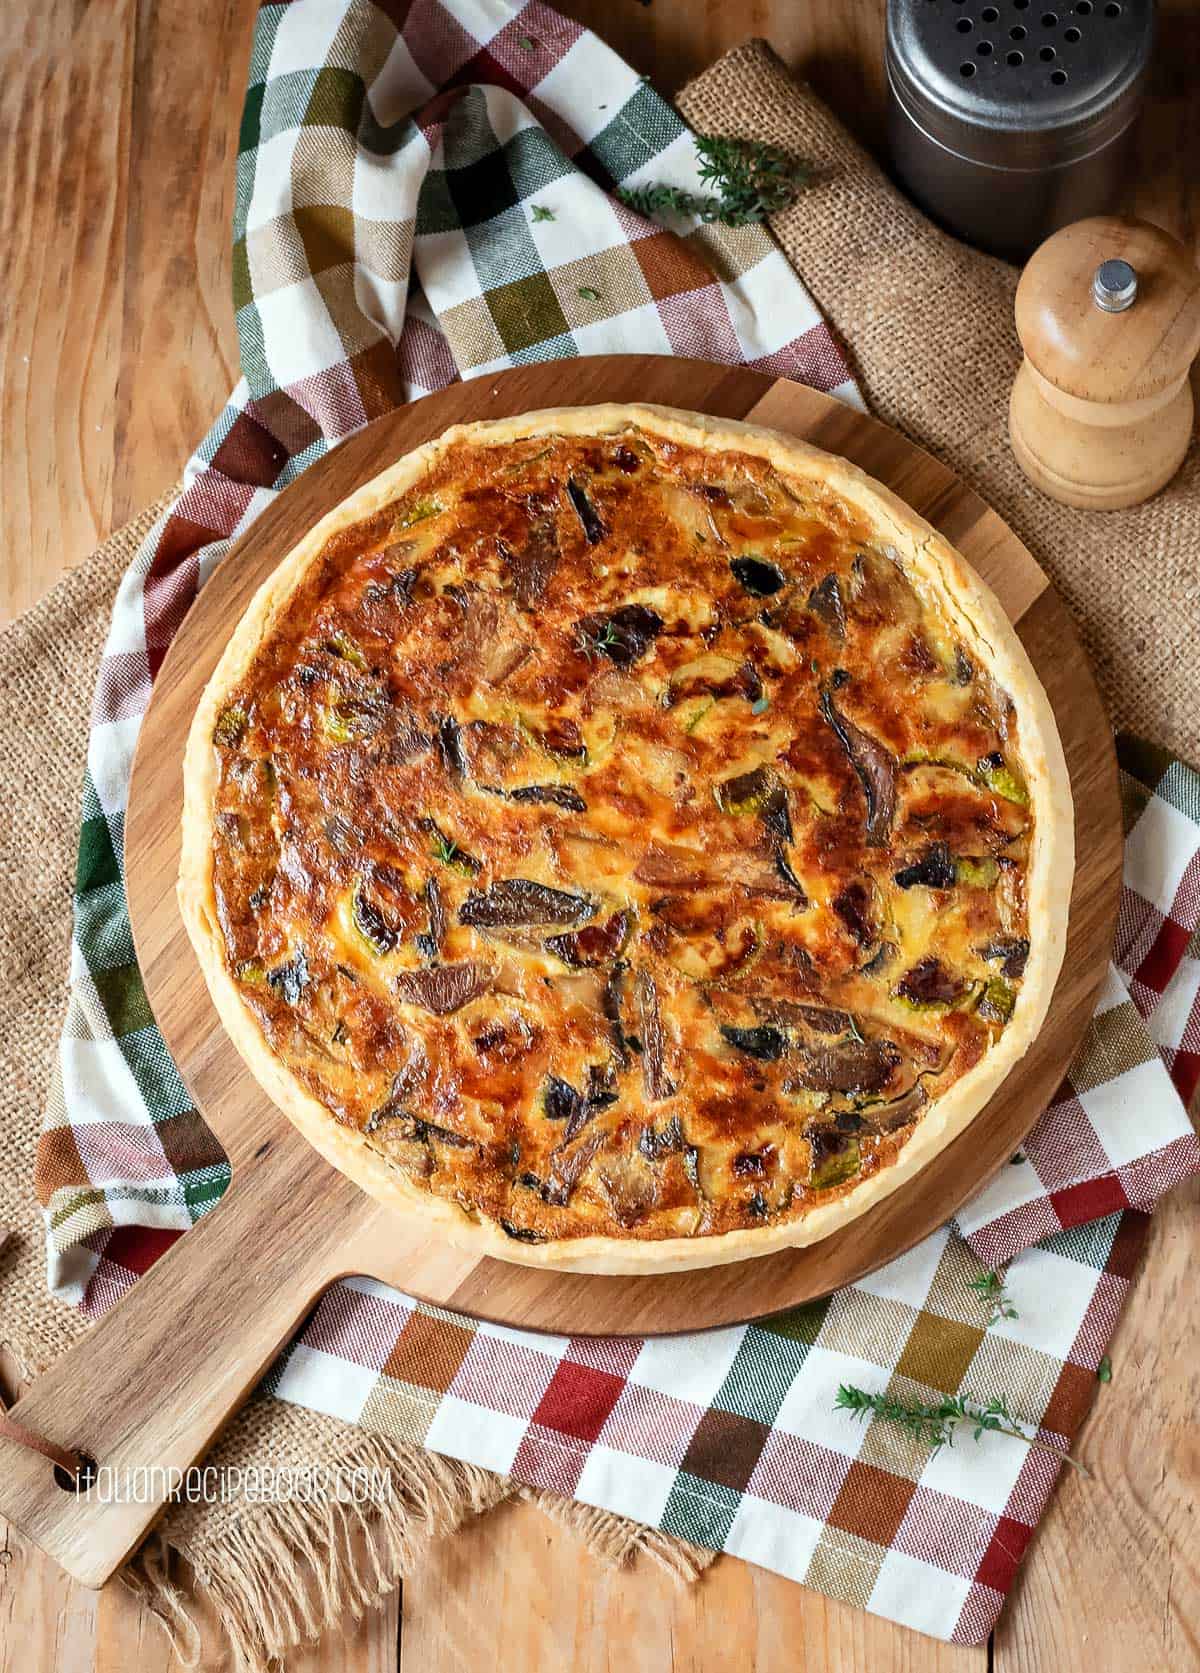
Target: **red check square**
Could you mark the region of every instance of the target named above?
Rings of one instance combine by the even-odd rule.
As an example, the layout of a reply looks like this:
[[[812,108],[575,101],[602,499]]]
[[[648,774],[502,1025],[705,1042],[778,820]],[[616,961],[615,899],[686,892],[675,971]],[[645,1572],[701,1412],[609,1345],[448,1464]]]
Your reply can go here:
[[[143,1275],[182,1234],[179,1230],[147,1227],[131,1226],[115,1228],[103,1251],[106,1259],[136,1274]]]
[[[987,1549],[982,1557],[976,1577],[976,1581],[1006,1594],[1011,1585],[1022,1555],[1033,1531],[1028,1525],[1003,1515],[998,1520]]]
[[[1164,919],[1152,945],[1136,971],[1136,979],[1160,996],[1176,972],[1191,938],[1192,930],[1169,917]]]
[[[588,1442],[596,1441],[618,1398],[624,1385],[624,1379],[604,1371],[567,1360],[560,1363],[542,1397],[531,1421]]]
[[[1119,1178],[1113,1173],[1102,1178],[1082,1181],[1067,1189],[1051,1192],[1051,1201],[1063,1227],[1067,1228],[1087,1223],[1128,1207],[1128,1198]]]

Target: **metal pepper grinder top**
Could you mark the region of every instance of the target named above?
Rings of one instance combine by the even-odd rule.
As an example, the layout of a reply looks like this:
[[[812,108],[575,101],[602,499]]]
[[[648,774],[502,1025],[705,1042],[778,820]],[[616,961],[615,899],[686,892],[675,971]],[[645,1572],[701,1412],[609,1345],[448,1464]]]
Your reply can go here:
[[[1138,220],[1099,215],[1055,232],[1031,257],[1017,287],[1014,321],[1025,357],[1015,379],[1010,403],[1009,432],[1014,454],[1023,471],[1039,488],[1063,503],[1101,511],[1138,504],[1160,490],[1178,470],[1191,439],[1194,411],[1188,373],[1200,347],[1200,275],[1183,245],[1157,227]]]

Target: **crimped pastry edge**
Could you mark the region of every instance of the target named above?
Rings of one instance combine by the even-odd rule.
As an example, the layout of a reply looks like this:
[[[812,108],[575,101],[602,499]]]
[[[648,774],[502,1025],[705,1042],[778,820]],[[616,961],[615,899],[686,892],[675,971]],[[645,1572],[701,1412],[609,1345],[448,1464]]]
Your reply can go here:
[[[1074,865],[1074,818],[1067,766],[1050,703],[1023,646],[993,592],[950,544],[895,494],[845,459],[761,426],[654,405],[605,404],[547,410],[454,426],[390,466],[335,507],[288,553],[260,588],[237,625],[200,699],[185,749],[181,860],[178,885],[180,911],[222,1024],[259,1085],[321,1155],[376,1199],[472,1253],[530,1266],[593,1274],[653,1274],[703,1268],[804,1246],[824,1239],[900,1188],[967,1128],[1034,1041],[1046,1017],[1063,959]],[[797,1221],[697,1238],[645,1239],[590,1236],[527,1245],[510,1239],[498,1225],[416,1186],[358,1133],[342,1126],[272,1051],[225,965],[213,885],[212,806],[216,774],[211,740],[217,716],[327,540],[412,488],[446,450],[462,442],[497,446],[541,435],[611,435],[633,427],[682,443],[757,454],[785,474],[818,480],[862,512],[910,573],[924,582],[953,616],[959,631],[1016,704],[1023,770],[1036,816],[1026,887],[1032,946],[1014,1016],[988,1054],[931,1107],[892,1165],[830,1203],[818,1205]]]

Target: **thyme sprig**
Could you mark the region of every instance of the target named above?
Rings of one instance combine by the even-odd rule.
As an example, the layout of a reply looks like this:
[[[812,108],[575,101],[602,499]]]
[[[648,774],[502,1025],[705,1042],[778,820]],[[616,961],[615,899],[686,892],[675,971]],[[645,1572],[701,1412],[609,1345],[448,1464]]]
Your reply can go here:
[[[590,662],[598,654],[605,652],[619,641],[615,625],[610,620],[592,635],[583,629],[579,630],[575,644],[576,652]]]
[[[988,1305],[987,1323],[991,1325],[1003,1319],[1015,1319],[1020,1316],[1007,1291],[1003,1274],[996,1270],[990,1270],[969,1281],[969,1285]]]
[[[434,838],[432,844],[432,856],[445,866],[453,866],[458,860],[461,852],[459,844],[455,841],[439,833]]]
[[[936,1454],[944,1446],[952,1446],[955,1432],[962,1423],[973,1427],[973,1438],[977,1443],[986,1432],[1002,1433],[1070,1465],[1087,1477],[1091,1472],[1071,1456],[1027,1433],[1012,1413],[1003,1394],[984,1402],[969,1394],[950,1396],[932,1404],[904,1400],[883,1392],[872,1393],[851,1385],[840,1385],[834,1409],[846,1410],[863,1420],[870,1414],[903,1428]]]
[[[789,205],[814,176],[812,165],[768,143],[727,137],[697,136],[698,173],[702,181],[714,189],[713,194],[703,195],[660,182],[618,189],[617,197],[647,219],[664,211],[736,227],[759,223]]]

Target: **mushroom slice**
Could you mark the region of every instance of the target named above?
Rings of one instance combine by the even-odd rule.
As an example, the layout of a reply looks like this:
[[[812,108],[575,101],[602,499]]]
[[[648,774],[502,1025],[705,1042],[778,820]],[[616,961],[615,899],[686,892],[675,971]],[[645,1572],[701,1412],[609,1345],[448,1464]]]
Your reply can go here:
[[[552,805],[571,812],[581,813],[586,811],[587,805],[583,797],[575,790],[569,786],[558,784],[543,784],[518,787],[510,791],[499,791],[510,800],[519,803]]]
[[[436,878],[430,877],[425,884],[424,898],[428,912],[428,930],[415,938],[419,950],[428,958],[436,958],[440,952],[446,929],[446,919],[444,899]]]
[[[543,1195],[545,1202],[552,1206],[565,1206],[584,1171],[603,1141],[603,1132],[594,1129],[578,1142],[573,1140],[562,1142],[551,1154],[551,1164]]]
[[[607,531],[597,509],[583,486],[573,478],[567,482],[567,492],[570,502],[578,517],[588,544],[595,545],[603,540]]]
[[[462,731],[456,719],[450,715],[434,716],[436,749],[440,760],[447,773],[455,779],[461,780],[468,777],[470,769],[463,742]]]
[[[598,1181],[619,1224],[627,1228],[638,1224],[654,1209],[659,1199],[659,1185],[656,1171],[640,1152],[635,1151],[630,1156],[616,1155],[606,1158],[598,1170]]]
[[[820,706],[822,716],[837,735],[863,787],[867,805],[866,838],[870,846],[882,846],[886,843],[896,809],[898,764],[895,758],[883,744],[849,720],[835,705],[829,686],[821,691]]]
[[[836,1037],[854,1033],[857,1027],[854,1017],[848,1011],[822,1005],[748,995],[755,1012],[766,1020],[789,1024],[798,1024],[820,1034]]]
[[[944,967],[935,955],[923,959],[904,973],[897,986],[897,996],[916,1010],[946,1008],[962,998],[967,991],[966,984],[957,976]]]
[[[677,1087],[665,1070],[665,1041],[655,977],[647,970],[641,969],[635,978],[634,993],[638,1009],[641,1033],[643,1082],[647,1098],[653,1101],[666,1099],[674,1095]]]
[[[518,878],[498,881],[485,890],[471,893],[459,909],[459,922],[471,927],[490,928],[541,925],[572,925],[584,922],[595,914],[597,906],[594,900],[531,880]]]
[[[292,959],[284,964],[266,973],[266,980],[271,989],[280,995],[287,1004],[293,1006],[298,1004],[311,979],[304,948],[298,945]]]
[[[779,1029],[768,1024],[762,1024],[752,1027],[740,1027],[722,1023],[719,1031],[726,1041],[737,1050],[761,1061],[774,1061],[782,1057],[789,1049],[788,1037]]]
[[[416,1005],[436,1015],[448,1015],[458,1010],[490,985],[493,974],[491,966],[469,961],[460,963],[440,964],[400,973],[393,979],[393,990],[401,1002]]]
[[[601,924],[589,925],[581,929],[550,937],[545,944],[546,948],[565,963],[575,968],[605,965],[616,959],[627,943],[632,925],[632,915],[626,910],[615,914]]]
[[[865,1130],[880,1134],[893,1132],[913,1121],[928,1102],[928,1096],[919,1080],[905,1093],[891,1101],[866,1107],[862,1112]]]
[[[1001,961],[1001,975],[1013,980],[1018,980],[1023,976],[1031,945],[1027,938],[1000,937],[979,949],[980,955],[990,962]]]
[[[628,668],[641,656],[663,628],[663,619],[657,612],[647,606],[635,603],[622,606],[607,614],[595,613],[581,618],[577,624],[577,641],[584,655],[602,654],[619,667]]]
[[[640,857],[634,871],[634,879],[664,892],[685,892],[738,885],[752,895],[796,903],[798,885],[787,881],[773,863],[747,850],[709,854],[672,844],[650,843]]]
[[[794,1084],[807,1090],[830,1093],[835,1092],[854,1094],[877,1093],[883,1089],[902,1060],[902,1054],[891,1041],[877,1039],[857,1040],[851,1038],[798,1055],[792,1077]]]
[[[844,641],[846,634],[846,613],[837,575],[831,572],[811,590],[808,600],[808,607],[837,641]]]
[[[921,886],[933,889],[950,889],[956,881],[956,865],[946,842],[936,842],[929,846],[920,859],[894,872],[894,881],[903,889]]]
[[[753,596],[762,597],[773,595],[785,585],[785,573],[775,564],[750,556],[742,556],[730,560],[730,569],[741,587]]]
[[[513,580],[513,596],[520,609],[530,610],[539,603],[553,575],[561,556],[555,520],[550,516],[544,516],[531,523],[526,540],[520,548],[513,548],[501,539],[497,543],[500,554]]]

